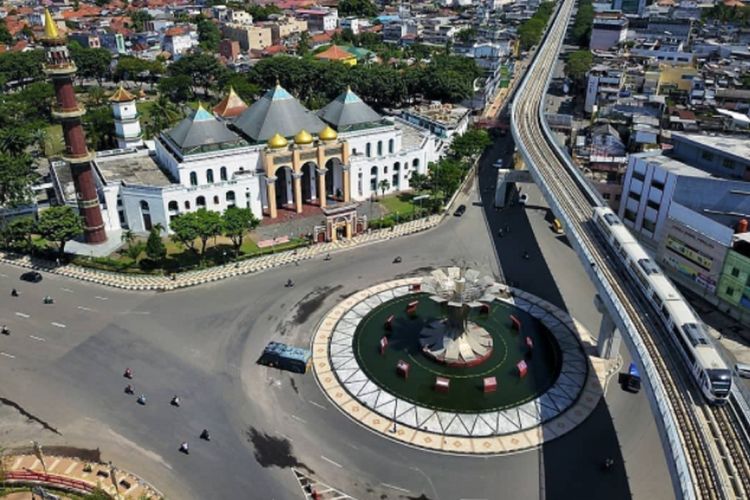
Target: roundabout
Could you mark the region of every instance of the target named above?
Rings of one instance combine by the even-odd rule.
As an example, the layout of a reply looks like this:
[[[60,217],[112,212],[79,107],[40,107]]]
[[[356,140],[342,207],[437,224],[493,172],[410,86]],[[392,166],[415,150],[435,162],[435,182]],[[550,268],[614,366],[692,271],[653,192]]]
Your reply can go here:
[[[425,449],[460,454],[506,454],[536,447],[569,431],[586,419],[599,401],[606,374],[603,361],[587,355],[585,345],[592,341],[587,331],[563,311],[530,294],[478,277],[478,273],[451,268],[428,276],[391,281],[374,286],[348,297],[323,318],[312,340],[315,379],[333,404],[359,424],[388,438]]]

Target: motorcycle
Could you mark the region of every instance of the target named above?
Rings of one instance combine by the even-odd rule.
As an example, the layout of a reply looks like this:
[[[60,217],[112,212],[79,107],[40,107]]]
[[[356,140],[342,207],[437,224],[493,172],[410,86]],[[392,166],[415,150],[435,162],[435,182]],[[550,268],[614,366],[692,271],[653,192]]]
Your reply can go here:
[[[133,373],[132,369],[128,368],[126,368],[126,369],[123,376],[126,378],[131,379],[133,378]]]
[[[209,433],[207,429],[204,429],[200,435],[200,438],[206,441],[210,441],[210,437]]]
[[[134,389],[132,385],[130,384],[128,384],[125,388],[125,393],[130,395],[134,394]]]
[[[6,335],[10,335],[10,331],[8,327],[7,329],[7,326],[3,325],[1,329],[2,334]]]
[[[18,291],[14,288],[13,288],[11,292],[11,296],[16,297],[20,296],[19,295]]]
[[[179,407],[180,405],[180,401],[179,397],[175,396],[171,399],[170,405],[171,404],[172,406]]]
[[[185,454],[189,454],[188,444],[187,442],[183,442],[180,446],[179,451]]]
[[[138,397],[137,402],[141,405],[146,405],[146,398],[144,394],[142,394]]]
[[[294,281],[290,279],[286,282],[285,287],[293,287],[294,285]]]
[[[46,304],[52,304],[54,303],[54,299],[49,296],[45,296],[43,300],[43,303]]]
[[[394,258],[393,263],[396,264],[403,262],[401,256],[398,256]]]

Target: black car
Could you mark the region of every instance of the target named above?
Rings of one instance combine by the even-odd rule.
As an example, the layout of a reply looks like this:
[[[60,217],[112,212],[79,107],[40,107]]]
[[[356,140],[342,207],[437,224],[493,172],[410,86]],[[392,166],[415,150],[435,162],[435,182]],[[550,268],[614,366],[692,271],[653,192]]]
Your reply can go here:
[[[462,205],[459,206],[454,213],[454,216],[458,217],[462,216],[465,212],[466,210],[466,206],[462,204]]]
[[[30,272],[23,273],[20,278],[21,280],[34,283],[38,283],[38,282],[42,281],[42,276],[39,272],[35,271],[28,271]]]

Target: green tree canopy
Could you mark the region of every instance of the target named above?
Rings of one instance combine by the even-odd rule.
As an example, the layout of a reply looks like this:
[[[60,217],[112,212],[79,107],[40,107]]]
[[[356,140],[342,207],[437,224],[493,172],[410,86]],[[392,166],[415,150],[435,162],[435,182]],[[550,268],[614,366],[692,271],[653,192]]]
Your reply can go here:
[[[192,86],[192,78],[187,75],[175,75],[177,76],[161,78],[157,86],[160,94],[168,97],[173,103],[183,103],[194,98],[194,94]]]
[[[155,262],[160,262],[166,257],[167,251],[161,237],[160,230],[152,229],[149,233],[145,248],[146,254],[149,259]]]
[[[275,15],[282,14],[282,10],[275,5],[271,4],[264,5],[254,4],[245,5],[244,9],[253,16],[253,21],[264,21],[269,20],[270,16]]]
[[[8,29],[5,19],[0,19],[0,43],[5,44],[12,44],[13,38]]]
[[[181,58],[176,62],[169,66],[169,74],[172,76],[185,76],[190,77],[195,86],[202,87],[205,95],[207,95],[209,89],[213,89],[219,82],[226,79],[228,71],[218,60],[214,55],[206,53],[197,53],[195,54],[189,54]]]
[[[46,240],[57,242],[60,255],[64,255],[64,249],[67,242],[83,234],[83,224],[77,211],[67,205],[51,207],[41,212],[37,225],[37,230]]]
[[[565,64],[565,74],[574,81],[581,82],[585,78],[593,63],[593,54],[588,50],[579,50],[569,54],[568,58]]]
[[[221,39],[221,34],[218,28],[214,22],[200,15],[195,18],[195,22],[197,26],[199,42],[202,48],[211,52],[214,52],[218,50]]]
[[[136,32],[140,32],[145,30],[145,23],[148,21],[153,20],[153,16],[150,15],[146,9],[137,9],[130,14],[130,17],[133,24],[133,28]]]
[[[83,118],[83,124],[87,139],[90,149],[94,151],[115,148],[116,142],[114,120],[111,108],[105,104],[104,106],[94,107],[89,108]]]
[[[451,151],[455,157],[459,158],[472,157],[481,155],[485,148],[489,146],[492,142],[486,130],[478,128],[470,128],[464,133],[458,136],[454,137],[450,147]]]
[[[255,216],[249,208],[229,207],[224,213],[222,217],[222,230],[224,235],[231,239],[235,251],[235,255],[237,256],[243,243],[244,237],[247,232],[254,229],[260,224],[260,220]]]
[[[591,0],[580,0],[578,10],[571,31],[572,37],[582,45],[587,46],[590,38],[594,15],[594,11]]]
[[[138,80],[143,76],[149,76],[164,74],[164,66],[162,62],[158,61],[147,61],[139,58],[128,56],[121,56],[115,69],[113,76],[116,81],[125,80]]]
[[[0,55],[0,80],[8,81],[22,81],[24,85],[33,81],[39,80],[43,78],[42,65],[45,56],[43,50],[33,50],[25,52],[5,52]]]
[[[170,224],[175,239],[197,254],[203,259],[208,239],[215,237],[222,234],[223,225],[221,215],[217,212],[209,211],[205,209],[200,209],[194,212],[189,212],[176,217]],[[198,250],[196,246],[196,240],[200,240],[200,249]]]
[[[71,55],[78,69],[77,76],[84,78],[95,78],[99,84],[110,74],[110,67],[112,59],[112,55],[109,50],[101,48],[85,48],[75,42],[71,42],[69,46]]]
[[[36,221],[31,217],[16,217],[9,221],[2,229],[2,237],[5,244],[9,246],[23,246],[27,249],[31,248],[32,242],[31,238],[36,226]]]
[[[354,16],[371,18],[377,16],[379,10],[371,0],[340,0],[338,3],[338,8],[340,15],[347,16]]]
[[[188,212],[182,214],[171,220],[170,225],[172,232],[171,239],[176,242],[180,243],[187,249],[198,255],[196,244],[199,235],[198,230],[198,224],[196,218],[195,212]]]
[[[38,175],[33,171],[31,158],[27,155],[12,155],[5,152],[0,152],[0,207],[6,207],[11,208],[19,206],[29,202],[32,196],[31,186]]]

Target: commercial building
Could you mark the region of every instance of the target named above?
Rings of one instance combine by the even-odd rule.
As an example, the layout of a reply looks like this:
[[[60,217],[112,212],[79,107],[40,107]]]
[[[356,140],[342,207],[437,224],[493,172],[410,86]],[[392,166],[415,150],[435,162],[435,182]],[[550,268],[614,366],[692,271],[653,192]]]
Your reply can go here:
[[[313,33],[327,32],[335,30],[338,26],[338,13],[337,9],[321,8],[317,9],[299,9],[295,13],[307,21],[308,30]]]
[[[462,134],[468,129],[470,110],[466,107],[449,104],[433,103],[426,105],[421,105],[413,106],[402,111],[401,115],[403,119],[410,123],[414,124],[429,131],[436,136],[443,140],[450,141],[453,136]]]
[[[628,31],[628,19],[620,13],[602,13],[596,15],[593,19],[589,49],[594,50],[611,50],[626,40]]]
[[[671,135],[673,147],[671,151],[672,156],[709,173],[723,178],[750,181],[750,141],[745,137],[719,136],[713,136],[698,134],[688,134],[673,132]]]
[[[746,312],[750,309],[750,233],[744,232],[733,236],[732,247],[728,251],[724,266],[722,270],[717,293],[718,297],[727,303],[740,308]]]
[[[267,26],[249,26],[238,24],[227,24],[222,27],[223,36],[231,40],[239,42],[241,50],[245,51],[256,50],[262,50],[269,46],[273,45],[272,29]]]
[[[646,4],[646,0],[612,0],[612,9],[615,10],[620,11],[626,14],[630,14],[640,16],[642,15],[645,9]]]

